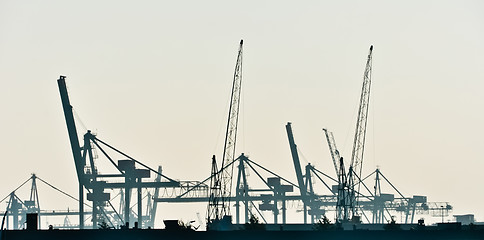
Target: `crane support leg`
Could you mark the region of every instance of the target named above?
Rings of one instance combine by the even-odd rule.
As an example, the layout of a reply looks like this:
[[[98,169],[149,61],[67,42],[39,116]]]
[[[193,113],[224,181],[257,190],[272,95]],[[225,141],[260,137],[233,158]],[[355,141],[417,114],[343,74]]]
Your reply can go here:
[[[138,227],[141,228],[142,228],[142,188],[138,184],[137,195],[138,217]],[[138,178],[138,181],[139,183],[143,180],[140,178]]]
[[[127,227],[129,227],[130,215],[131,212],[130,207],[130,200],[131,190],[127,185],[129,184],[126,184],[125,191],[125,204],[124,208],[125,208],[124,212],[125,214],[124,218],[126,226]]]

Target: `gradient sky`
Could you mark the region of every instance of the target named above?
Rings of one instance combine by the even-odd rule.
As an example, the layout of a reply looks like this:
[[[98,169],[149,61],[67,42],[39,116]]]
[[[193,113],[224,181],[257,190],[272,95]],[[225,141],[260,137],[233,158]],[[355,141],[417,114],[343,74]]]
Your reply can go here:
[[[165,175],[182,180],[201,180],[209,175],[212,153],[221,157],[225,124],[238,43],[244,38],[243,84],[240,124],[237,152],[249,154],[251,159],[294,181],[295,177],[284,125],[292,121],[296,142],[303,156],[302,164],[309,162],[329,174],[334,172],[322,128],[332,130],[343,156],[350,157],[359,97],[367,52],[370,45],[374,45],[373,78],[366,150],[363,172],[368,174],[377,167],[406,195],[427,195],[429,201],[447,201],[454,206],[454,214],[474,213],[478,221],[484,221],[484,197],[482,171],[484,167],[484,93],[484,2],[480,1],[338,1],[136,1],[24,1],[2,0],[0,4],[0,108],[3,114],[0,122],[2,162],[0,196],[5,196],[33,173],[72,194],[77,193],[77,180],[56,81],[61,74],[66,76],[72,105],[85,126],[97,133],[99,137],[153,167],[162,164]],[[42,206],[48,209],[78,208],[46,188],[40,197]],[[158,214],[159,219],[178,217],[163,206]],[[186,218],[195,218],[195,213],[189,211]],[[78,121],[79,132],[86,131]]]

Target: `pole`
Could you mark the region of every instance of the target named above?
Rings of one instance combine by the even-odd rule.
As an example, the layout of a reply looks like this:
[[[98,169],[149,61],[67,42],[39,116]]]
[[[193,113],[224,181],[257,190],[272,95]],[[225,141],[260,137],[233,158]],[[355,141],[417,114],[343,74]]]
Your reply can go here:
[[[128,187],[129,183],[128,181],[125,181],[126,186],[125,187],[125,221],[126,227],[129,227],[130,215],[130,197],[131,191],[130,193],[130,188]]]
[[[138,197],[137,201],[138,207],[138,227],[141,228],[142,228],[142,189],[140,185],[138,185],[137,193]],[[138,178],[138,183],[141,183],[142,179],[140,178]]]
[[[83,185],[80,181],[79,184],[79,225],[80,229],[84,229],[84,204]]]
[[[444,223],[444,206],[441,206],[441,211],[442,223]]]

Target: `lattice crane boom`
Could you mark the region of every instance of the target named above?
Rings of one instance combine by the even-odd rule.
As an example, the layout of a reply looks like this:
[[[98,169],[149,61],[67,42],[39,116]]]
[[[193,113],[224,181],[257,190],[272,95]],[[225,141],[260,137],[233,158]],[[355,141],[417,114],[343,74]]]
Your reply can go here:
[[[334,164],[335,170],[337,177],[340,173],[340,162],[339,164],[340,156],[339,152],[337,149],[333,134],[333,133],[327,130],[328,129],[323,129],[324,133],[325,133],[326,139],[328,143],[329,148],[332,158]]]
[[[373,46],[370,46],[365,69],[361,94],[360,103],[356,125],[355,135],[351,159],[350,169],[348,173],[351,175],[351,180],[352,182],[350,186],[351,187],[352,207],[353,216],[357,215],[357,210],[356,208],[357,204],[356,191],[359,192],[360,185],[360,181],[358,181],[358,176],[361,176],[365,142],[370,96],[371,82],[372,60],[372,56]],[[357,185],[358,190],[355,191],[355,185]]]
[[[242,76],[242,65],[243,39],[240,42],[233,80],[231,98],[225,138],[224,149],[222,160],[220,167],[220,175],[214,183],[220,186],[211,186],[212,194],[211,192],[208,214],[209,222],[210,220],[221,219],[225,216],[230,216],[230,200],[232,185],[233,166],[227,167],[235,158],[235,151],[237,134],[239,111]]]

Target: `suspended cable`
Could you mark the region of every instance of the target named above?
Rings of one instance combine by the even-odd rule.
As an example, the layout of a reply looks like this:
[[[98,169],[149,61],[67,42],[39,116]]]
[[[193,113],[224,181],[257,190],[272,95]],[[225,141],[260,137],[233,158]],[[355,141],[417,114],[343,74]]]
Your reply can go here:
[[[120,154],[129,159],[137,163],[151,171],[158,175],[159,175],[171,181],[172,182],[178,182],[162,174],[148,166],[137,160],[122,152],[110,145],[94,136],[94,139],[100,142],[106,146]],[[122,172],[114,162],[113,160],[109,158],[109,157],[103,150],[103,152],[119,171]],[[96,144],[97,147],[101,149],[101,148],[97,143],[96,141],[92,141]]]
[[[372,131],[373,137],[372,142],[373,140],[373,147],[372,145],[373,151],[373,165],[376,166],[377,166],[376,146],[376,136],[375,132],[376,132],[375,124],[376,120],[375,107],[375,102],[378,102],[374,100],[372,105],[371,104],[372,111],[370,111],[370,112],[372,116]],[[372,68],[372,76],[373,76],[375,71]],[[375,93],[372,94],[373,98],[374,99],[375,97]],[[373,84],[374,86],[374,83]]]
[[[42,182],[55,190],[56,190],[61,193],[74,200],[78,202],[79,202],[79,200],[71,195],[61,190],[56,187],[45,181],[39,177],[37,176],[36,178]],[[92,208],[91,206],[86,203],[84,203],[84,205]]]
[[[26,183],[32,179],[32,177],[31,177],[24,182],[18,187],[10,193],[0,201],[0,203],[1,203],[10,196],[10,194],[15,192],[20,188],[26,184]]]
[[[72,109],[74,116],[78,123],[80,123],[81,127],[83,128],[84,132],[87,132],[88,129],[87,128],[80,117],[79,116],[77,112],[73,106]]]
[[[302,157],[302,158],[306,164],[306,165],[310,163],[305,156],[301,148],[298,146],[297,148],[298,152]]]
[[[225,103],[224,110],[225,111],[221,112],[219,119],[220,119],[218,126],[219,126],[218,131],[218,132],[214,146],[213,151],[211,152],[216,152],[217,149],[219,145],[220,135],[221,137],[222,132],[226,126],[225,124],[226,118],[225,113],[227,109],[228,112],[230,101],[224,101]],[[227,97],[225,98],[230,100],[231,94],[232,93],[228,93]]]

